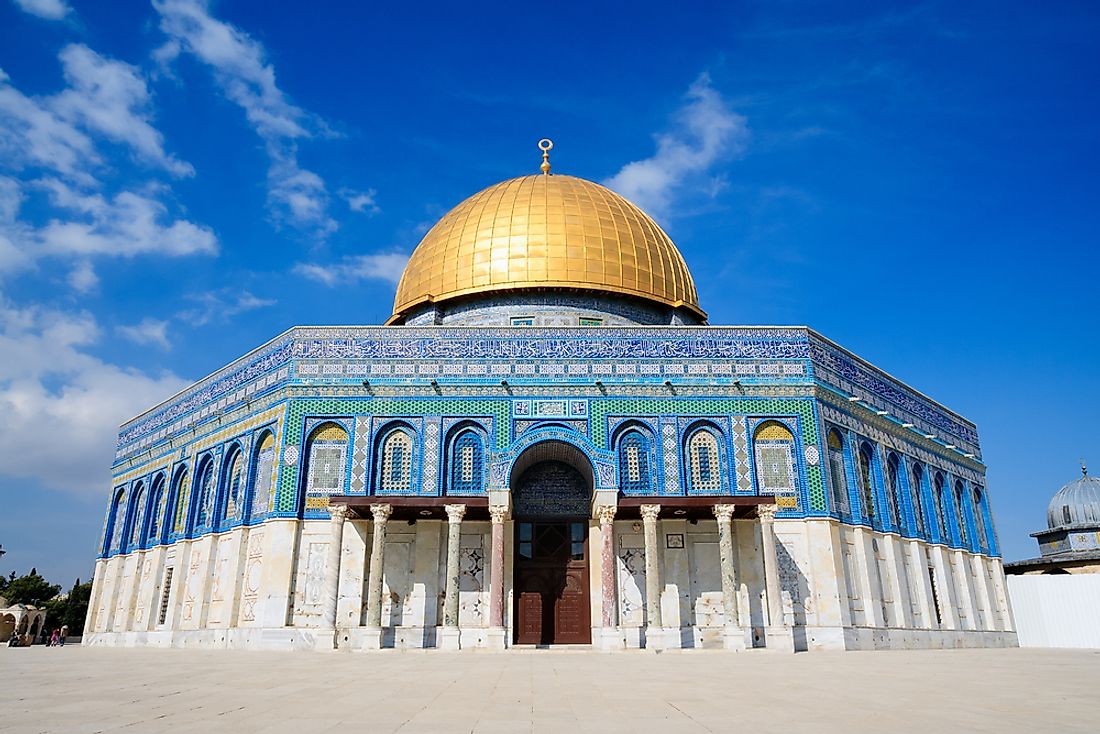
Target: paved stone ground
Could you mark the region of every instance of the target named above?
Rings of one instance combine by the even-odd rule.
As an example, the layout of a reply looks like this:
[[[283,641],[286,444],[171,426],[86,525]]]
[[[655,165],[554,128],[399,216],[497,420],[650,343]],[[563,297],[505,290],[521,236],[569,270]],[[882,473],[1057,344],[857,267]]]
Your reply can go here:
[[[605,654],[554,650],[501,653],[289,653],[83,648],[71,645],[64,648],[0,649],[0,732],[272,732],[601,732],[770,732],[826,734],[830,732],[1100,732],[1100,651],[1002,650],[829,653],[773,655],[762,652],[735,655],[718,652]]]

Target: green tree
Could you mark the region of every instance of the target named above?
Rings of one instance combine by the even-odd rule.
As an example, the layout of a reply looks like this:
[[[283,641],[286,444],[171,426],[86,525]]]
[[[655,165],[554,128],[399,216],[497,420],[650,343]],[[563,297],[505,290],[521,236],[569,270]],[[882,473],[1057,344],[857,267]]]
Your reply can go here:
[[[10,578],[3,594],[10,604],[30,604],[43,605],[58,595],[61,589],[59,585],[51,584],[38,574],[36,569],[32,568],[30,573],[21,577],[16,577]]]
[[[65,615],[61,620],[61,624],[69,625],[69,635],[82,635],[90,599],[92,585],[91,581],[82,584],[78,578],[68,595]]]

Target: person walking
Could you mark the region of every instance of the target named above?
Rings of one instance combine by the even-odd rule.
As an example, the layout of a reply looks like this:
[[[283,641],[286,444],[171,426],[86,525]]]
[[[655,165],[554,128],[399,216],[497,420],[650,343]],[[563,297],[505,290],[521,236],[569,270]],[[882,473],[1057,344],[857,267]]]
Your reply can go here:
[[[49,639],[48,646],[58,646],[59,629],[54,628]]]
[[[68,629],[69,629],[67,625],[63,625],[60,630],[59,641],[59,645],[64,647],[66,638],[68,635]]]

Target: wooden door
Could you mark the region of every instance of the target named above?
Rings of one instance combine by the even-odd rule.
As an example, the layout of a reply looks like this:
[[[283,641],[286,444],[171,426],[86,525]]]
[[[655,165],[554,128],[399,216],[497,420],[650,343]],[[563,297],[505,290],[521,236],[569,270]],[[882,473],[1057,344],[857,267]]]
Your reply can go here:
[[[516,560],[516,643],[521,644],[588,644],[591,640],[588,566],[587,557],[587,523],[583,521],[519,521],[517,525]]]

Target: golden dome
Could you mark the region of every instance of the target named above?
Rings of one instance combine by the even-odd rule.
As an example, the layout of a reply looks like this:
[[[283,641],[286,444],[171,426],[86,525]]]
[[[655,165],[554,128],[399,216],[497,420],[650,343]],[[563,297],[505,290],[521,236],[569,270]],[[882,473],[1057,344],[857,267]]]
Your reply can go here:
[[[453,208],[427,233],[412,254],[396,290],[394,313],[388,323],[396,323],[414,307],[478,293],[549,288],[579,289],[628,295],[675,307],[681,307],[704,319],[693,281],[680,252],[660,227],[636,205],[601,185],[571,176],[542,174],[511,179],[486,188]]]

